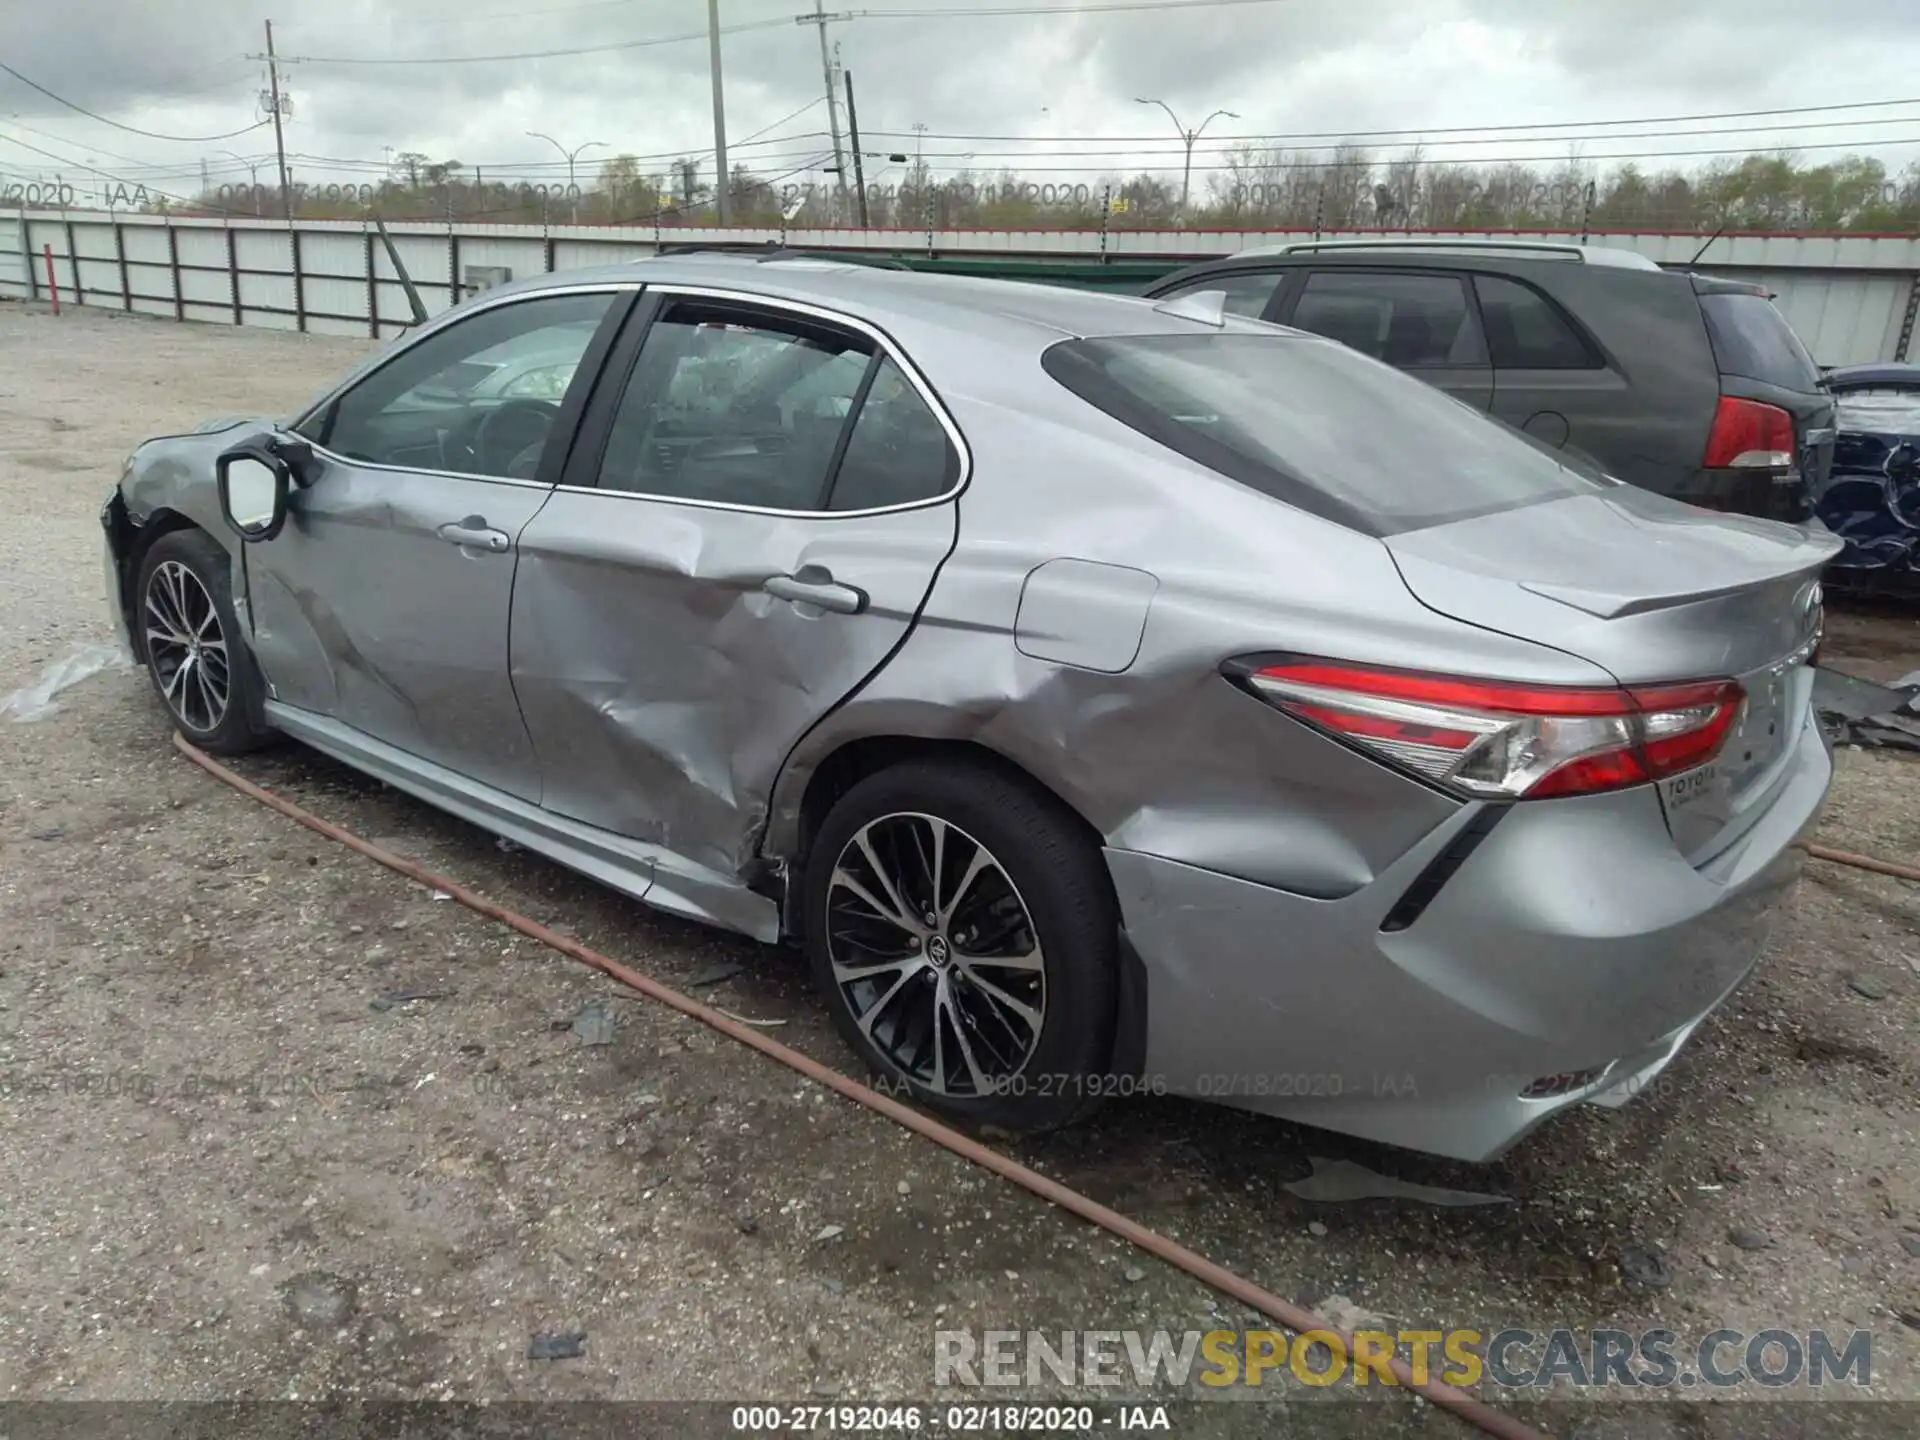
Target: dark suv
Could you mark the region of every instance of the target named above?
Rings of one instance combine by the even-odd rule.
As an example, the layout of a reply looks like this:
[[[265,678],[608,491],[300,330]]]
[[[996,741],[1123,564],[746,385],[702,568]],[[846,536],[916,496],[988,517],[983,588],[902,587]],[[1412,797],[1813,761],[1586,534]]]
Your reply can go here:
[[[1148,289],[1154,299],[1224,291],[1226,310],[1323,334],[1411,373],[1549,445],[1577,452],[1624,481],[1709,508],[1797,522],[1807,519],[1833,460],[1834,405],[1812,360],[1763,287],[1666,269],[1632,252],[1596,246],[1500,241],[1310,241],[1248,252],[1181,270]]]

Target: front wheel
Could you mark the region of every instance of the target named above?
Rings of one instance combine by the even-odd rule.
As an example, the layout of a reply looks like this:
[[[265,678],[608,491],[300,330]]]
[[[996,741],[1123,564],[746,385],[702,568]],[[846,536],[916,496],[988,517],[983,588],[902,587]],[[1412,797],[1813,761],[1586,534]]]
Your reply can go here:
[[[935,1109],[1020,1132],[1053,1129],[1082,1117],[1106,1092],[1115,1031],[1117,918],[1100,851],[1077,820],[1051,799],[989,765],[915,760],[872,775],[842,796],[825,818],[805,865],[805,935],[814,973],[842,1035],[876,1073]]]
[[[146,554],[139,572],[133,618],[140,650],[155,688],[181,733],[196,745],[214,754],[236,755],[261,747],[273,734],[260,719],[264,687],[239,628],[231,600],[230,559],[221,546],[203,531],[185,528],[162,536]]]

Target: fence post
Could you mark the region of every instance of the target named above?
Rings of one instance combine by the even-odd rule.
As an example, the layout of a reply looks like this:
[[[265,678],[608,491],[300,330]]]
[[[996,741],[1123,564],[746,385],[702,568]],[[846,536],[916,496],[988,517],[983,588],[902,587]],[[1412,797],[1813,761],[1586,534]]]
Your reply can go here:
[[[373,231],[369,228],[364,235],[367,304],[369,313],[369,337],[376,340],[380,337],[378,306],[378,288]]]
[[[120,274],[123,309],[132,313],[132,297],[130,271],[127,264],[122,223],[115,219],[112,224],[116,261]]]
[[[303,333],[307,330],[307,320],[304,302],[304,279],[302,271],[302,249],[300,241],[301,232],[295,227],[289,226],[289,233],[296,328]]]
[[[43,248],[46,272],[53,314],[57,317],[60,312],[59,298],[52,245],[48,241]]]
[[[27,222],[25,207],[23,202],[17,218],[20,253],[25,271],[29,301],[38,300],[38,278],[31,248],[31,230]]]
[[[1920,310],[1920,271],[1916,271],[1909,278],[1909,291],[1902,318],[1901,326],[1893,360],[1903,363],[1907,361],[1910,344]]]
[[[230,222],[225,228],[226,253],[228,265],[231,308],[234,326],[239,327],[244,324],[244,315],[237,262],[237,249],[235,232]]]
[[[184,301],[181,269],[178,255],[177,232],[170,222],[166,227],[166,234],[174,311],[176,321],[184,320]]]
[[[74,224],[69,216],[63,221],[67,241],[73,292],[76,305],[85,305],[84,289],[79,268],[79,259]]]

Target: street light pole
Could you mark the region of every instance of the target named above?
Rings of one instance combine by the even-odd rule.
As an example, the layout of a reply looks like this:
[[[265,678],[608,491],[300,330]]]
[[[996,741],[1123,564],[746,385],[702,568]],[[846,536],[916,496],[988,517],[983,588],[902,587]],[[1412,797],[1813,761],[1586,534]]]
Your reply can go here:
[[[1136,98],[1136,103],[1147,105],[1157,105],[1164,110],[1175,125],[1184,143],[1185,151],[1185,160],[1180,208],[1180,217],[1184,221],[1188,210],[1193,150],[1198,140],[1213,119],[1224,117],[1237,119],[1241,118],[1237,113],[1226,110],[1217,110],[1193,130],[1187,130],[1170,106],[1161,100]]]
[[[578,224],[578,188],[575,175],[575,160],[585,149],[597,146],[607,149],[606,142],[589,141],[570,151],[554,138],[541,132],[526,132],[530,138],[543,139],[554,145],[565,158],[568,165],[569,189],[572,223]]]
[[[260,161],[256,158],[251,160],[229,150],[221,150],[216,153],[230,156],[247,168],[250,176],[250,189],[253,195],[256,216],[261,215],[261,198],[257,180],[257,175]]]

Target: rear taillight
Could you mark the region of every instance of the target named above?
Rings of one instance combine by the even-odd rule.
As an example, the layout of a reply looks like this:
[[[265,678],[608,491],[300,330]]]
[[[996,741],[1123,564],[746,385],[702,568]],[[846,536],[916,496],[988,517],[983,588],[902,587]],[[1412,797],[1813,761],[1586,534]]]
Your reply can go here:
[[[1780,407],[1723,395],[1719,400],[1703,463],[1706,468],[1773,469],[1795,466],[1795,434],[1792,416]]]
[[[1718,752],[1738,715],[1745,693],[1730,679],[1654,687],[1604,688],[1529,686],[1296,658],[1236,668],[1246,685],[1277,708],[1375,756],[1452,790],[1481,798],[1516,799],[1596,793],[1659,780],[1706,763]]]

